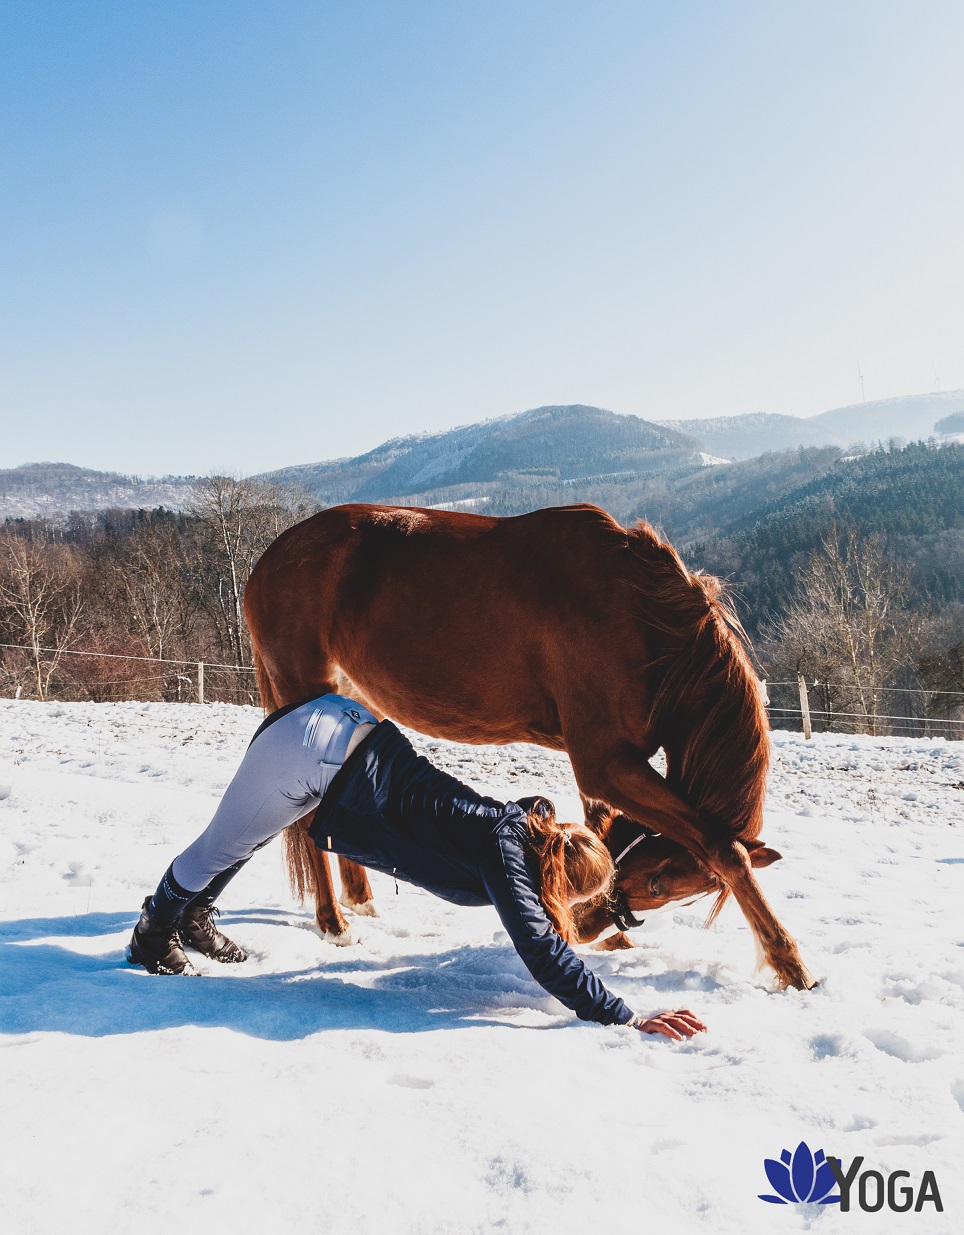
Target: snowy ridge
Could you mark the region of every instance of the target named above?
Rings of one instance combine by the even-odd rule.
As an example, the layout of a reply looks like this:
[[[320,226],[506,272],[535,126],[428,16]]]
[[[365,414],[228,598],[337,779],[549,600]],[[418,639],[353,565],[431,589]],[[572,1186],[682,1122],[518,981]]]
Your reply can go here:
[[[858,442],[881,443],[895,437],[907,440],[927,440],[936,432],[935,423],[942,415],[964,409],[964,390],[954,390],[914,395],[900,396],[849,405],[807,417],[761,412],[701,419],[663,420],[655,422],[686,434],[697,440],[704,450],[727,458],[748,459],[769,451],[780,451],[797,447],[836,445],[847,449]]]
[[[152,508],[162,505],[172,510],[185,510],[196,498],[196,477],[158,477],[145,478],[91,470],[64,463],[36,463],[8,469],[0,469],[0,518],[62,518],[73,510],[105,510],[113,508]]]
[[[959,911],[964,881],[964,743],[776,733],[764,839],[785,855],[759,881],[822,984],[812,992],[771,993],[754,972],[754,948],[741,914],[729,905],[711,932],[701,929],[707,904],[673,908],[643,925],[634,952],[584,954],[603,979],[639,1010],[689,1005],[710,1024],[709,1035],[678,1045],[578,1022],[530,980],[490,909],[461,909],[377,875],[372,879],[380,918],[355,920],[360,944],[340,950],[320,942],[284,884],[277,845],[256,856],[224,896],[222,926],[252,953],[243,967],[200,961],[201,981],[152,978],[124,964],[123,950],[142,899],[174,855],[206,823],[261,714],[227,705],[39,704],[0,700],[0,1047],[0,1081],[8,1130],[1,1163],[5,1229],[24,1235],[60,1229],[144,1235],[169,1230],[172,1213],[202,1228],[246,1232],[577,1233],[660,1225],[677,1232],[894,1231],[895,1218],[791,1205],[778,1213],[756,1198],[768,1188],[762,1162],[801,1141],[880,1170],[936,1171],[946,1210],[901,1224],[927,1234],[954,1230],[963,1199],[958,1167],[964,1136],[964,938]],[[566,757],[534,747],[474,747],[416,739],[436,763],[496,797],[547,792],[562,814],[578,815],[578,799]]]

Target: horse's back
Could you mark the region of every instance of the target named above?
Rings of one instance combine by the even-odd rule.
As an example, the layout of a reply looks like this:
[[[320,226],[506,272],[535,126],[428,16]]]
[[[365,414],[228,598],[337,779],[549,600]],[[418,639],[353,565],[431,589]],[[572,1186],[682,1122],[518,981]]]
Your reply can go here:
[[[516,740],[528,734],[555,745],[559,682],[586,674],[603,653],[607,589],[598,576],[614,569],[599,537],[627,535],[605,512],[590,506],[546,509],[507,519],[461,512],[351,504],[323,511],[282,535],[268,550],[252,574],[245,605],[258,650],[286,677],[297,660],[302,678],[316,663],[336,666],[385,714],[426,731],[473,740]],[[466,728],[465,717],[490,718]]]
[[[544,508],[516,516],[496,517],[474,512],[354,503],[329,508],[316,514],[280,536],[268,550],[288,548],[288,544],[333,546],[342,541],[378,539],[398,543],[428,541],[458,545],[496,534],[501,545],[542,540],[548,549],[560,537],[584,536],[604,530],[610,535],[614,529],[626,536],[607,512],[591,504]]]
[[[252,599],[267,588],[275,600],[281,592],[294,588],[301,594],[338,585],[350,575],[386,582],[409,570],[441,571],[444,579],[475,577],[481,568],[490,584],[500,576],[515,581],[521,571],[534,584],[539,576],[558,575],[560,571],[576,578],[599,562],[599,539],[626,535],[605,511],[590,505],[548,508],[517,516],[501,518],[466,512],[383,506],[354,503],[326,509],[283,533],[266,551],[252,573],[250,587]]]

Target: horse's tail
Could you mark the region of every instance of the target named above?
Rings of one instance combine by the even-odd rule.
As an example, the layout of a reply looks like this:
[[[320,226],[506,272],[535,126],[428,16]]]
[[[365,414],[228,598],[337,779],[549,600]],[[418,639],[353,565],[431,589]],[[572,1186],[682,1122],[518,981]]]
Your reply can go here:
[[[312,842],[307,833],[306,825],[309,817],[299,820],[285,829],[283,835],[283,855],[285,867],[293,895],[303,903],[308,896],[314,896],[316,891],[316,880],[311,857]],[[270,678],[258,651],[254,647],[253,654],[257,684],[262,707],[267,715],[281,706]]]
[[[276,710],[280,705],[275,694],[273,686],[262,659],[256,647],[252,649],[256,679],[261,705],[266,715]]]
[[[307,828],[314,814],[313,812],[286,828],[283,834],[283,854],[287,874],[293,895],[302,903],[310,897],[317,900],[317,887],[315,870],[312,860],[312,852],[314,845],[308,834]]]

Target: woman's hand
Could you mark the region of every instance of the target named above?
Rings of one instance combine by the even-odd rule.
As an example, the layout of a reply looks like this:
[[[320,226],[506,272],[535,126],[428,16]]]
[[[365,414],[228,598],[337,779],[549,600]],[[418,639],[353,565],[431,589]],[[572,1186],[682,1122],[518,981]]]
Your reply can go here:
[[[638,1021],[635,1026],[640,1032],[651,1034],[662,1034],[673,1040],[681,1040],[685,1037],[691,1037],[698,1032],[707,1030],[706,1025],[687,1009],[663,1012],[646,1020]]]

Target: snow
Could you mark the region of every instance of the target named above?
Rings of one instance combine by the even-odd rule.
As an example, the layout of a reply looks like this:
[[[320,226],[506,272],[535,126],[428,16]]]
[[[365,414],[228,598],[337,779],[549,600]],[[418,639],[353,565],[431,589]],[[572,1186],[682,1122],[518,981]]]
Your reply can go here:
[[[430,505],[426,508],[434,510],[450,510],[465,509],[470,510],[486,504],[491,501],[491,496],[477,496],[468,498],[454,500],[449,502],[438,503]]]
[[[776,733],[764,838],[785,860],[759,873],[760,883],[822,984],[811,992],[773,992],[765,975],[754,976],[754,945],[740,913],[731,904],[711,931],[701,929],[707,904],[670,908],[646,921],[633,952],[584,954],[605,981],[639,1011],[689,1005],[711,1030],[684,1044],[579,1022],[532,983],[490,909],[461,909],[377,875],[372,878],[380,917],[354,919],[361,943],[340,950],[321,941],[286,889],[277,845],[256,856],[224,896],[222,927],[252,953],[243,967],[198,960],[202,979],[155,978],[126,964],[123,952],[140,904],[176,852],[206,823],[261,714],[229,705],[52,704],[0,700],[0,1087],[4,1151],[0,1160],[3,1230],[22,1235],[58,1230],[146,1235],[176,1226],[232,1232],[461,1233],[576,1233],[663,1226],[676,1232],[871,1231],[943,1232],[959,1228],[964,1092],[964,944],[963,743]],[[847,1160],[863,1154],[865,1169],[936,1172],[945,1207],[904,1218],[825,1206],[768,1206],[763,1160],[802,1141]],[[534,747],[478,748],[418,740],[436,762],[485,791],[505,797],[544,791],[574,817],[579,803],[566,758]]]

